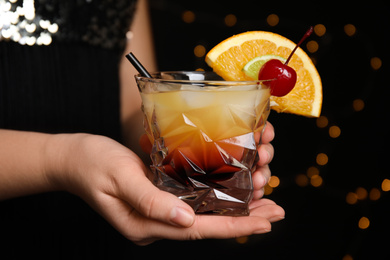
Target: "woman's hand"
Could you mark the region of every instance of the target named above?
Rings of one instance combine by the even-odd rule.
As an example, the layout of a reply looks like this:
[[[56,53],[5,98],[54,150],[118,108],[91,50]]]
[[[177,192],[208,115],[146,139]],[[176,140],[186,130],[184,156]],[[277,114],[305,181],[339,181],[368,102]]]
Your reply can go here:
[[[47,167],[49,181],[59,189],[64,189],[81,197],[127,238],[140,245],[146,245],[156,240],[165,238],[182,240],[187,239],[220,238],[228,238],[268,232],[271,230],[271,222],[281,220],[284,216],[283,209],[270,200],[264,199],[252,202],[250,206],[250,215],[246,217],[238,217],[195,215],[191,207],[173,195],[160,190],[153,185],[146,176],[148,171],[140,159],[130,150],[118,143],[106,137],[81,134],[74,135],[56,135],[51,141],[52,147],[60,148],[54,151],[55,157]],[[259,176],[263,175],[262,171],[258,171]]]
[[[260,199],[264,194],[264,187],[268,182],[271,175],[271,172],[268,164],[272,161],[274,154],[274,148],[270,142],[274,139],[275,135],[274,129],[271,123],[267,121],[261,140],[261,144],[258,150],[259,160],[257,163],[256,168],[252,176],[254,189],[254,200]]]

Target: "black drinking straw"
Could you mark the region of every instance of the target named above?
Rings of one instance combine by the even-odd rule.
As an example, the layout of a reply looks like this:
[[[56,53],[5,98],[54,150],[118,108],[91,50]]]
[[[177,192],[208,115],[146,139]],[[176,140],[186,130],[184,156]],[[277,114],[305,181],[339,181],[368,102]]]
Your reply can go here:
[[[150,74],[143,66],[134,55],[131,51],[130,53],[126,55],[126,57],[140,74],[144,77],[152,78],[152,76]]]

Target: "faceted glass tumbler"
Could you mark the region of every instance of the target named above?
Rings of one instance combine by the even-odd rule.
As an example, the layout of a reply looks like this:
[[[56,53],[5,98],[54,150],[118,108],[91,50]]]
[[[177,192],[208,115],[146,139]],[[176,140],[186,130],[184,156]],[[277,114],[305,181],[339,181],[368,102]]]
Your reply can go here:
[[[252,172],[258,159],[257,151],[269,112],[270,89],[260,81],[224,81],[213,72],[194,72],[179,71],[177,72],[162,72],[153,74],[153,78],[135,76],[142,99],[142,109],[144,113],[144,126],[149,139],[152,145],[152,151],[150,155],[152,162],[151,169],[154,175],[153,183],[160,189],[172,193],[190,205],[196,213],[239,216],[249,214],[248,204],[251,200],[253,195]]]

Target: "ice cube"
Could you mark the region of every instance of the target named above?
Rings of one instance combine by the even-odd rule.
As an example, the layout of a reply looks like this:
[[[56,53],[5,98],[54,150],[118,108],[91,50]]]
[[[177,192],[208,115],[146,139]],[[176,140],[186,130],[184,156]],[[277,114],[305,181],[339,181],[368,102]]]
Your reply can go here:
[[[194,91],[182,90],[180,93],[182,98],[187,106],[190,108],[199,108],[209,106],[213,104],[215,97],[216,94],[210,91]]]

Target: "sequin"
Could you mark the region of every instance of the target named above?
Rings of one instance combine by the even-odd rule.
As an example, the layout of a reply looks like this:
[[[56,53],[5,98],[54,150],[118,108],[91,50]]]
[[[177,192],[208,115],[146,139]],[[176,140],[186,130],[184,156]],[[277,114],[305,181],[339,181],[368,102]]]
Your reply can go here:
[[[53,41],[68,42],[83,42],[92,45],[110,49],[115,48],[123,48],[126,42],[126,33],[128,32],[136,1],[125,0],[38,0],[0,0],[0,41],[3,40],[13,41],[23,45],[50,45]]]

